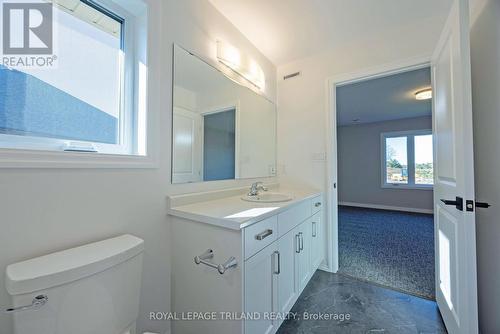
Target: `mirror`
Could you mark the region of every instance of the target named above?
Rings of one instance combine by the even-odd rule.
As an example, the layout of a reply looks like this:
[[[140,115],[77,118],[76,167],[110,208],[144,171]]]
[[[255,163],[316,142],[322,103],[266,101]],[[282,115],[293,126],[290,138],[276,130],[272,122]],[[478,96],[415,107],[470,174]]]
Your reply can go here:
[[[276,112],[275,105],[264,97],[230,79],[221,72],[204,61],[178,46],[174,46],[173,111],[172,183],[182,183],[275,176],[276,172]]]

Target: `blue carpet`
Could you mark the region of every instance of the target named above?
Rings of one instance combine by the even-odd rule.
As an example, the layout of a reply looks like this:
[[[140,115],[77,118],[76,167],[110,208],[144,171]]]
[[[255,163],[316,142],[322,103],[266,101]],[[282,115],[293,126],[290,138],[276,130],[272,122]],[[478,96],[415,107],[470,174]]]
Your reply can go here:
[[[434,232],[433,215],[339,206],[339,273],[422,297],[435,300],[434,261]]]

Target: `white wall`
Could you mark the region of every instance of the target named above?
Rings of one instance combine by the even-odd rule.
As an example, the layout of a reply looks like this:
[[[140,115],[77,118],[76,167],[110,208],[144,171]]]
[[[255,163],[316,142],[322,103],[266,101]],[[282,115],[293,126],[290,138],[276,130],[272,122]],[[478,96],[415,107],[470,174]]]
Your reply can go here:
[[[433,212],[433,192],[429,190],[403,189],[390,189],[381,187],[381,143],[380,139],[381,133],[399,131],[432,129],[432,117],[422,117],[339,127],[337,132],[338,146],[338,192],[339,202],[348,202],[369,205],[390,206],[402,208],[421,209]]]
[[[326,149],[326,82],[327,78],[341,74],[372,68],[395,62],[404,61],[413,58],[429,57],[437,41],[443,22],[438,21],[430,21],[428,25],[409,27],[395,31],[389,31],[377,39],[359,40],[325,53],[278,67],[278,159],[280,179],[299,184],[304,184],[318,188],[324,188],[326,181],[326,167],[324,162],[315,161],[316,153],[324,153]],[[301,70],[301,76],[284,81],[282,76]]]
[[[147,330],[164,333],[170,327],[168,322],[147,320],[148,311],[170,311],[170,220],[166,213],[166,194],[206,190],[250,184],[252,180],[214,182],[192,185],[170,185],[172,61],[172,43],[176,42],[188,49],[212,59],[215,57],[215,39],[224,38],[256,59],[263,68],[268,79],[265,93],[274,100],[276,94],[274,65],[258,52],[252,44],[205,0],[171,0],[165,1],[147,0],[150,6],[149,87],[149,115],[155,123],[153,136],[159,151],[159,168],[139,170],[121,169],[112,170],[14,169],[0,169],[0,270],[4,270],[8,264],[55,251],[125,233],[131,233],[145,239],[145,255],[139,325],[141,331]],[[11,334],[12,330],[9,317],[0,312],[0,334]],[[4,275],[0,274],[0,306],[9,306],[9,297],[4,287]]]
[[[471,47],[474,131],[475,169],[476,200],[488,202],[494,206],[487,209],[477,209],[476,216],[479,314],[480,332],[485,333],[500,333],[500,262],[497,257],[500,252],[500,226],[499,222],[500,212],[500,179],[497,174],[500,169],[500,107],[500,2],[496,0],[485,0],[483,5],[479,5],[471,30]]]
[[[327,123],[326,100],[327,93],[326,82],[328,78],[341,74],[349,73],[381,66],[396,62],[405,62],[410,59],[430,58],[444,24],[441,19],[431,19],[424,25],[417,26],[407,25],[397,30],[391,30],[379,35],[368,37],[364,40],[354,40],[333,50],[284,65],[278,67],[278,173],[280,182],[301,186],[306,186],[326,190],[326,162],[320,158],[326,153],[326,129]],[[284,81],[282,76],[301,70],[301,76]]]

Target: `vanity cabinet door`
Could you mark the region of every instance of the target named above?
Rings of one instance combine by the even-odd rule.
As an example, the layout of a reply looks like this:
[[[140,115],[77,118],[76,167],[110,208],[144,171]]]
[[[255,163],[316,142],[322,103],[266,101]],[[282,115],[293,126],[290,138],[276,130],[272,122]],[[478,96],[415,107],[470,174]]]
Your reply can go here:
[[[269,315],[277,310],[277,297],[278,265],[277,257],[278,251],[276,243],[273,243],[256,254],[245,262],[245,276],[244,301],[246,314],[258,314],[261,318],[257,320],[245,319],[245,334],[263,334],[272,333],[277,325],[277,321],[273,321]]]
[[[295,253],[296,275],[297,289],[299,294],[301,293],[307,284],[311,276],[310,253],[310,243],[311,239],[309,231],[310,221],[308,220],[300,225],[294,230],[296,250]]]
[[[278,293],[278,302],[279,312],[284,313],[289,312],[298,296],[298,286],[296,282],[295,258],[296,250],[299,250],[296,246],[296,235],[292,229],[278,241],[279,257]]]
[[[314,215],[311,219],[309,232],[310,236],[311,244],[311,275],[317,270],[321,263],[323,259],[323,251],[322,246],[323,248],[322,221],[322,210]]]

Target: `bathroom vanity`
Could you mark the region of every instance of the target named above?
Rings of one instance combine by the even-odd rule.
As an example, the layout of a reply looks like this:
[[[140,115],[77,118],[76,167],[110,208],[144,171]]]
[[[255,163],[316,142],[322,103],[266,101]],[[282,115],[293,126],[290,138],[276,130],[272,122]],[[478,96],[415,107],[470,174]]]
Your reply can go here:
[[[172,309],[176,317],[172,324],[173,333],[256,334],[275,333],[324,258],[323,194],[316,191],[297,191],[279,188],[268,191],[275,194],[263,198],[284,198],[283,193],[293,198],[285,202],[250,202],[245,199],[247,188],[169,197],[169,213],[172,217]]]
[[[323,197],[319,191],[284,189],[276,185],[269,189],[256,182],[251,189],[245,188],[168,197],[172,226],[172,323],[173,333],[254,334],[275,333],[324,257]],[[272,177],[276,175],[276,106],[257,90],[238,84],[210,61],[176,45],[173,50],[174,58],[172,128],[172,184],[252,178]]]

